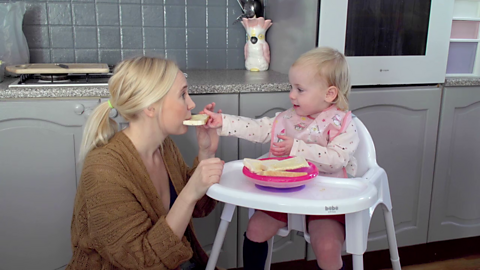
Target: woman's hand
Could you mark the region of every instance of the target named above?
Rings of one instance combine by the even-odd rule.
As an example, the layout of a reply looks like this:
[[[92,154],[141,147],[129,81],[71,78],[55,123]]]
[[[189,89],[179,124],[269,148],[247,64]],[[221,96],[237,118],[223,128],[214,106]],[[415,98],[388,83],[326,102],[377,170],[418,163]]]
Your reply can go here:
[[[219,182],[223,169],[224,163],[226,163],[218,158],[210,158],[201,161],[195,170],[184,189],[195,202],[202,198],[206,193],[209,187],[214,184]]]
[[[282,135],[277,135],[277,137],[284,141],[279,142],[275,142],[273,143],[273,147],[270,149],[273,155],[277,156],[281,156],[290,155],[291,150],[293,146],[293,138],[291,137],[286,136]]]
[[[198,126],[196,129],[197,139],[199,147],[199,159],[200,161],[205,159],[214,157],[215,153],[218,148],[219,138],[216,129],[212,129],[208,127],[208,123],[204,126]],[[221,120],[221,110],[218,110],[218,113],[214,113],[215,103],[213,102],[207,105],[206,105],[204,109],[198,114],[214,114],[219,115]],[[207,120],[210,121],[211,119]]]

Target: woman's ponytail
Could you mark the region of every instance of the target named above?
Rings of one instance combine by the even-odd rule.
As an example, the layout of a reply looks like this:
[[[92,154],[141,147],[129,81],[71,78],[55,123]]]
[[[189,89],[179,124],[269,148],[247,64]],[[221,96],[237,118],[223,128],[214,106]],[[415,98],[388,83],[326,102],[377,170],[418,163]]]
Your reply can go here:
[[[109,140],[118,130],[118,126],[117,122],[110,118],[109,115],[111,108],[107,101],[103,103],[96,107],[92,113],[89,117],[85,125],[82,141],[80,149],[79,160],[80,165],[85,158],[88,153],[95,148],[101,146],[105,145]]]

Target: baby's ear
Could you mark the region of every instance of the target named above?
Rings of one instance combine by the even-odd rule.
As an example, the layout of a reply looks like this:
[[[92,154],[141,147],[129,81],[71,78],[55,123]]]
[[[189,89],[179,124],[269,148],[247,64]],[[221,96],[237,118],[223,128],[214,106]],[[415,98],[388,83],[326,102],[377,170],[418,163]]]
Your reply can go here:
[[[336,86],[330,86],[327,90],[326,92],[325,101],[331,103],[332,103],[336,100],[338,93],[339,90],[338,89]]]

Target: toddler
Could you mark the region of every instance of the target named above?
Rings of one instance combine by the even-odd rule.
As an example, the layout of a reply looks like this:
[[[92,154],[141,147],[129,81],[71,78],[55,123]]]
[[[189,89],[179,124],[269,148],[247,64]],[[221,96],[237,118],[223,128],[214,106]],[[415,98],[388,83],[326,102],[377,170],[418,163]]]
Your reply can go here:
[[[289,97],[293,107],[270,118],[253,119],[216,113],[207,110],[203,111],[210,116],[207,125],[211,128],[218,128],[217,133],[226,136],[234,136],[251,141],[263,143],[271,141],[269,156],[302,156],[317,166],[321,175],[344,178],[355,176],[357,163],[353,156],[359,142],[359,138],[348,107],[348,96],[351,88],[348,64],[343,54],[334,49],[326,47],[319,47],[301,55],[291,67],[289,73],[291,88]],[[343,268],[341,251],[345,235],[344,229],[345,219],[344,215],[327,215],[325,216],[307,216],[308,228],[311,238],[311,243],[320,269],[335,270]],[[264,269],[268,249],[267,240],[274,236],[280,228],[286,227],[288,214],[264,211],[256,211],[249,221],[243,247],[244,269]]]

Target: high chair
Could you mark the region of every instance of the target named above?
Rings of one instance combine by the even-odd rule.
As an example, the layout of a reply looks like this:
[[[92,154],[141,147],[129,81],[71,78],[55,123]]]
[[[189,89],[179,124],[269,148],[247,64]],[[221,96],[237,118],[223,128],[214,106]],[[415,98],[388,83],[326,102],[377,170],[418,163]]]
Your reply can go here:
[[[225,203],[219,227],[206,269],[213,270],[216,264],[228,225],[232,218],[236,205],[248,208],[288,213],[288,225],[278,231],[277,235],[286,236],[293,230],[303,232],[306,241],[310,242],[305,215],[314,215],[345,214],[345,245],[346,252],[352,254],[354,270],[363,270],[363,255],[367,248],[368,232],[371,218],[377,205],[381,205],[383,209],[392,266],[393,270],[401,270],[397,246],[387,174],[376,162],[375,149],[373,141],[367,129],[359,119],[354,116],[353,120],[356,125],[360,140],[355,156],[358,162],[357,177],[353,178],[334,178],[319,176],[309,183],[302,189],[294,192],[272,192],[257,188],[242,172],[243,164],[242,160],[229,162],[225,164],[223,173],[219,184],[213,185],[207,192],[208,196]],[[269,250],[265,268],[266,270],[270,269],[273,241],[273,237],[269,242]],[[251,209],[249,215],[254,214]]]

